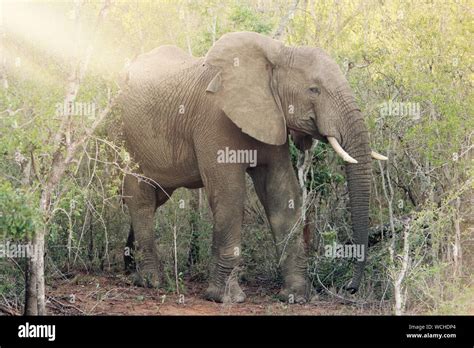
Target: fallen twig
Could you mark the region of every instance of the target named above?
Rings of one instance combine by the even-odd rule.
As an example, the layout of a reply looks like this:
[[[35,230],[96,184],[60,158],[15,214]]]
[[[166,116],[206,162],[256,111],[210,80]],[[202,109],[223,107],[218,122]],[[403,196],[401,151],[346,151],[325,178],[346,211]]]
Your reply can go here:
[[[67,304],[63,303],[62,302],[58,300],[53,297],[49,297],[48,299],[50,303],[54,303],[53,302],[60,306],[60,307],[71,308],[79,312],[84,315],[86,315],[88,314],[79,308],[71,304]]]

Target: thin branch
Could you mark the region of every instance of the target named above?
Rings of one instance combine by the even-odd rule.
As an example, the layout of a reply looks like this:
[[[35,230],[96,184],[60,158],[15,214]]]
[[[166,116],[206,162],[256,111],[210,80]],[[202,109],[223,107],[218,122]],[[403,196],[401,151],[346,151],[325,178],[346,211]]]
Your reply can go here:
[[[278,27],[273,36],[273,38],[278,40],[283,38],[284,35],[283,35],[286,28],[290,20],[293,16],[297,8],[299,1],[300,0],[293,0],[292,4],[290,6],[286,15],[282,17]]]

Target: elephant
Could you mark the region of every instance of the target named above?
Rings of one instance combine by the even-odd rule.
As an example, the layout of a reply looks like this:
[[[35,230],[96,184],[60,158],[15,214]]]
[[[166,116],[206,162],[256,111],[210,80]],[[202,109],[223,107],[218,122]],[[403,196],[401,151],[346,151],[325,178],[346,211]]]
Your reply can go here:
[[[269,222],[278,252],[279,267],[283,278],[279,298],[303,302],[308,298],[307,256],[299,222],[302,202],[301,191],[290,159],[289,134],[293,135],[297,146],[304,151],[315,139],[329,144],[346,162],[346,169],[354,243],[362,245],[367,253],[371,172],[371,157],[387,159],[370,150],[368,130],[347,80],[334,60],[321,49],[307,46],[289,47],[279,41],[254,32],[227,33],[216,41],[204,57],[195,58],[176,46],[161,46],[134,59],[122,74],[120,101],[122,133],[126,148],[137,167],[136,171],[124,177],[123,196],[130,213],[135,251],[140,254],[134,274],[137,285],[160,286],[160,265],[154,231],[154,215],[157,208],[169,200],[174,190],[183,187],[191,189],[205,187],[213,219],[213,230],[209,282],[204,298],[217,302],[243,302],[245,298],[236,273],[241,261],[241,230],[246,192],[246,173],[250,176]],[[345,289],[353,293],[359,289],[366,257],[355,264],[352,279]],[[255,154],[250,162],[248,154]]]

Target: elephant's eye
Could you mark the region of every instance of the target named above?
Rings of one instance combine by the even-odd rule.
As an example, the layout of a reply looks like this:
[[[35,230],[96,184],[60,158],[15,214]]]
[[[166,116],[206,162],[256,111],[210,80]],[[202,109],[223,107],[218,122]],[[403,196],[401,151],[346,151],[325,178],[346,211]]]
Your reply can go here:
[[[321,92],[319,88],[315,86],[311,87],[310,86],[309,90],[311,93],[318,94],[318,96]]]

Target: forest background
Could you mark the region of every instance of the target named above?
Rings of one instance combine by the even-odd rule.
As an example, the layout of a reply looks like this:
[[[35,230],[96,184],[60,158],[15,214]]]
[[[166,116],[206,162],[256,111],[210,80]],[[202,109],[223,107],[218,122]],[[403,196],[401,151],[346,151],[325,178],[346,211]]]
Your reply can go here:
[[[23,313],[30,269],[44,270],[46,288],[46,304],[52,302],[47,293],[57,280],[77,279],[77,275],[123,274],[123,254],[129,228],[129,216],[121,198],[122,176],[134,167],[122,145],[107,135],[115,116],[109,111],[119,91],[117,83],[120,71],[138,55],[163,44],[175,44],[195,56],[203,56],[218,38],[229,31],[254,31],[283,40],[288,45],[309,45],[323,48],[337,61],[352,86],[369,128],[373,148],[389,157],[389,162],[374,162],[370,218],[371,222],[369,257],[363,284],[358,294],[351,297],[340,291],[351,276],[351,260],[325,256],[325,245],[351,242],[350,220],[346,206],[348,198],[342,163],[329,147],[317,142],[304,154],[291,145],[292,158],[305,198],[305,227],[312,237],[308,270],[315,297],[327,301],[344,301],[373,313],[474,314],[473,252],[474,242],[472,140],[474,127],[473,106],[473,1],[262,0],[258,1],[235,0],[159,1],[0,2],[0,244],[32,242],[45,250],[44,265],[33,265],[26,258],[0,256],[0,312]],[[212,221],[204,190],[181,190],[156,213],[156,233],[166,278],[164,293],[186,294],[188,282],[206,282],[212,230]],[[249,181],[243,232],[243,267],[241,275],[244,284],[279,284],[273,243],[263,210]],[[75,105],[69,114],[62,112],[64,105]]]

